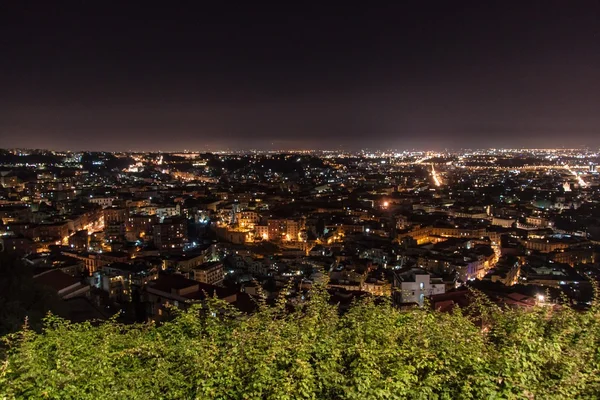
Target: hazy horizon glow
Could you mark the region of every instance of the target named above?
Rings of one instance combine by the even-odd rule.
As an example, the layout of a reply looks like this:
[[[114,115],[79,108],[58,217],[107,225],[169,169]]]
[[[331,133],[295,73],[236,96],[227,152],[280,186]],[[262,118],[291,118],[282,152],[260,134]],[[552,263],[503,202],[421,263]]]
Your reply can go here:
[[[0,135],[2,147],[121,151],[131,150],[150,151],[273,149],[422,149],[514,147],[538,148],[600,146],[600,78],[599,25],[600,3],[583,1],[565,7],[562,1],[518,4],[469,2],[440,4],[389,4],[381,6],[316,6],[236,4],[162,7],[79,3],[67,6],[45,3],[33,7],[16,1],[2,6],[3,61],[0,65]]]

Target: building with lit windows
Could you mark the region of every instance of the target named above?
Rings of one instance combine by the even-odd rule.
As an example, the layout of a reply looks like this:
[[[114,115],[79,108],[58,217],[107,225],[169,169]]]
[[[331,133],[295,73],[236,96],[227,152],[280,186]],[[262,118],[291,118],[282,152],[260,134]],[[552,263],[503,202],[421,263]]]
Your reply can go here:
[[[424,269],[418,268],[408,268],[399,270],[394,273],[394,300],[397,304],[408,303],[416,303],[420,306],[423,306],[426,297],[445,293],[445,285],[441,278],[436,277]]]
[[[162,223],[155,224],[153,228],[153,238],[155,246],[161,251],[165,251],[177,249],[182,249],[187,241],[187,219],[180,217],[176,217],[172,218],[165,218]]]
[[[223,281],[224,277],[223,264],[220,262],[210,262],[198,266],[192,269],[191,274],[194,280],[204,283],[212,285],[220,285]]]

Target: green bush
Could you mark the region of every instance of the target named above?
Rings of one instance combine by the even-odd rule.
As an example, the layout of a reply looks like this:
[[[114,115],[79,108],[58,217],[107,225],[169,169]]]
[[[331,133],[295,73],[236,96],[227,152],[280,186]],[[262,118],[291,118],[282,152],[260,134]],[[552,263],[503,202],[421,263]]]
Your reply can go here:
[[[273,307],[262,305],[257,313],[249,316],[242,315],[230,306],[214,299],[178,314],[174,319],[159,326],[152,324],[123,325],[110,321],[95,326],[90,323],[73,324],[50,315],[41,334],[26,328],[5,338],[5,352],[0,370],[0,398],[101,399],[494,399],[533,399],[600,398],[599,309],[595,305],[587,312],[577,312],[568,307],[539,307],[532,310],[501,309],[486,303],[483,296],[476,295],[476,305],[467,312],[442,313],[425,309],[401,311],[388,304],[367,299],[357,303],[343,316],[338,315],[337,308],[328,304],[326,292],[319,288],[303,306],[293,312],[287,311],[283,300]]]

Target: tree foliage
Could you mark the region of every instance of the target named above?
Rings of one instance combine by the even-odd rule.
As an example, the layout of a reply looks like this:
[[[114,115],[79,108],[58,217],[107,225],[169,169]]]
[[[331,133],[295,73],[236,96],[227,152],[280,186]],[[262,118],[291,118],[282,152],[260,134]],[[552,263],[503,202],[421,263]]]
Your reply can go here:
[[[390,303],[363,299],[340,317],[337,307],[330,305],[325,289],[317,288],[303,305],[290,312],[283,297],[274,307],[261,304],[257,312],[249,316],[243,315],[227,304],[215,299],[180,312],[171,320],[160,325],[150,324],[122,325],[113,320],[97,325],[90,323],[73,324],[49,314],[40,334],[25,326],[20,332],[4,338],[6,352],[0,370],[0,398],[89,399],[465,399],[534,399],[597,398],[600,392],[599,309],[595,305],[587,312],[577,312],[568,307],[539,307],[532,310],[500,308],[487,303],[483,296],[475,294],[477,301],[471,310],[442,313],[428,309],[397,310]]]

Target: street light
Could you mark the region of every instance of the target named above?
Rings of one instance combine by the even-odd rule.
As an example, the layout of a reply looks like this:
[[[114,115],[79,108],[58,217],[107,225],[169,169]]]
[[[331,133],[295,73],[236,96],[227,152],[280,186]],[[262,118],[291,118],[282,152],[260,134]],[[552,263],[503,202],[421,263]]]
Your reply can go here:
[[[544,303],[545,300],[545,296],[541,294],[538,294],[537,296],[538,304],[540,304]]]

